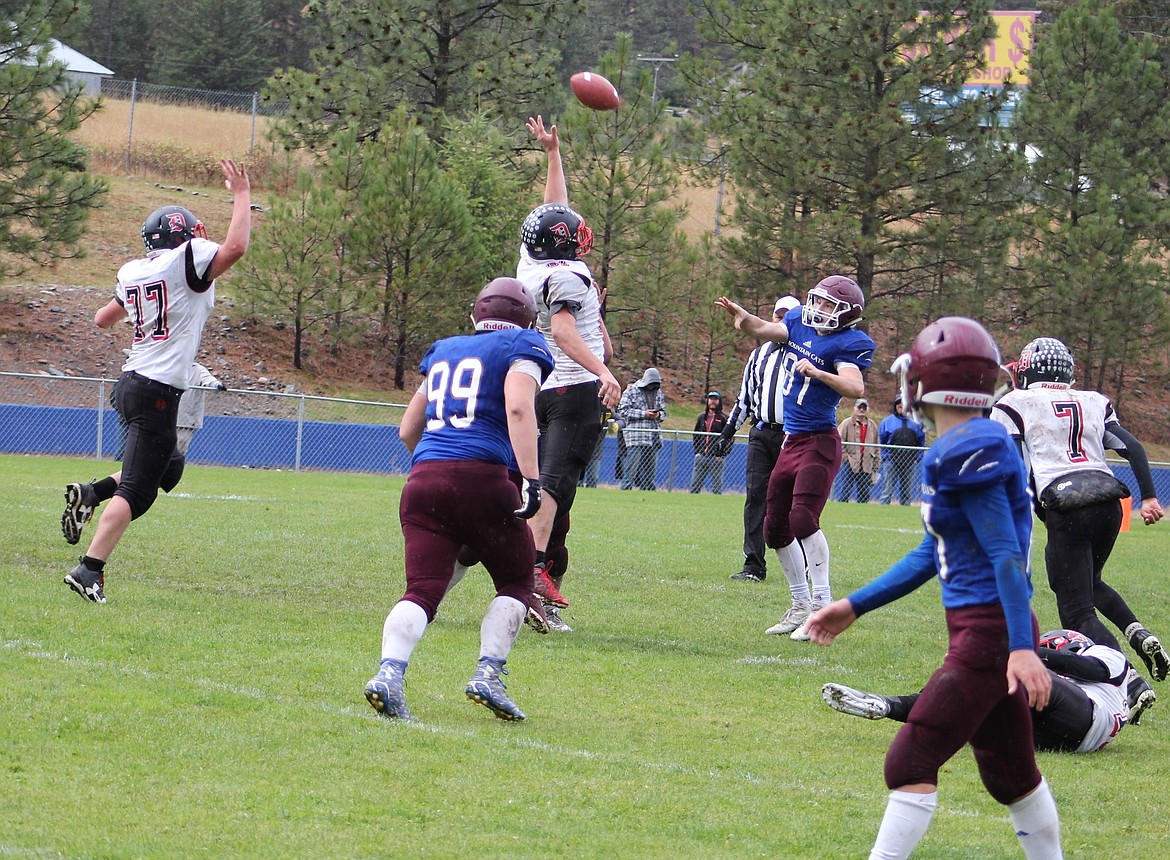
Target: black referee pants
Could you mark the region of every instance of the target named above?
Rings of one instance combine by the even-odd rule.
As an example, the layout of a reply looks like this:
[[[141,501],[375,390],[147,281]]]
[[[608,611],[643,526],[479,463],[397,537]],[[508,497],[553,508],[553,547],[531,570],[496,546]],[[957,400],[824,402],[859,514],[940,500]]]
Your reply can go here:
[[[769,478],[779,456],[784,438],[784,432],[767,427],[757,428],[754,424],[747,437],[746,494],[744,508],[744,570],[752,572],[763,578],[766,574],[766,550],[763,531]]]

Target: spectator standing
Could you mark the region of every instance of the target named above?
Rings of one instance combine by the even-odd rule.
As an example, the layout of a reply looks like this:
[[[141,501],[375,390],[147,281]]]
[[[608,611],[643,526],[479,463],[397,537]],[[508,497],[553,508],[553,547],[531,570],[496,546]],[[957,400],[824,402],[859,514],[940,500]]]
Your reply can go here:
[[[190,371],[200,344],[204,325],[214,305],[215,280],[245,255],[249,244],[251,224],[250,183],[246,172],[230,160],[220,160],[225,186],[233,197],[232,216],[223,245],[207,240],[204,225],[188,210],[179,206],[164,206],[149,214],[140,231],[148,256],[124,264],[118,272],[114,298],[96,312],[94,319],[98,327],[108,328],[129,318],[134,341],[113,392],[116,407],[128,430],[119,482],[108,478],[100,482],[102,492],[87,496],[79,483],[68,485],[62,526],[67,542],[76,543],[70,524],[79,531],[101,501],[109,499],[87,551],[63,580],[75,593],[90,601],[104,603],[104,568],[131,522],[149,511],[160,489],[168,492],[180,480],[185,459],[176,451],[178,404],[189,383]]]
[[[1031,341],[1021,352],[1015,375],[1018,388],[1007,393],[992,410],[992,418],[1000,422],[1020,446],[1035,486],[1038,513],[1048,533],[1045,556],[1049,584],[1056,597],[1061,625],[1081,632],[1096,642],[1118,648],[1117,640],[1097,615],[1098,608],[1124,635],[1156,681],[1163,681],[1170,670],[1170,657],[1156,636],[1142,625],[1121,594],[1103,580],[1103,572],[1121,527],[1120,499],[1130,496],[1130,489],[1115,477],[1105,458],[1106,448],[1115,450],[1129,461],[1140,488],[1142,522],[1151,526],[1163,517],[1145,450],[1139,441],[1121,425],[1110,401],[1100,392],[1073,389],[1074,359],[1064,342],[1046,337]]]
[[[720,437],[725,449],[730,450],[735,432],[745,421],[749,421],[746,468],[746,488],[743,517],[744,527],[743,553],[744,559],[741,571],[730,575],[730,579],[748,582],[763,582],[766,578],[766,547],[764,539],[764,524],[768,482],[783,445],[783,401],[787,371],[783,362],[784,348],[774,341],[767,341],[751,352],[744,366],[740,391]],[[771,322],[780,322],[788,312],[802,305],[798,298],[788,295],[779,298],[774,305]]]
[[[204,421],[205,401],[207,389],[226,391],[227,387],[204,366],[196,362],[192,364],[190,382],[190,386],[180,399],[177,422],[177,440],[176,451],[185,457],[191,440],[195,432],[203,426]]]
[[[921,424],[905,413],[902,395],[898,394],[893,401],[893,413],[885,418],[879,426],[878,439],[882,446],[882,478],[880,500],[882,504],[890,504],[896,491],[900,504],[907,505],[917,496],[916,480],[918,465],[922,457],[921,451],[911,449],[925,447],[925,431]]]
[[[656,490],[657,454],[662,445],[660,428],[666,413],[665,399],[661,389],[661,376],[657,368],[651,367],[645,370],[641,378],[627,387],[623,393],[616,413],[622,424],[626,450],[621,490],[636,488],[652,491]]]
[[[855,497],[858,502],[867,503],[878,472],[880,461],[880,449],[876,443],[878,436],[878,425],[869,418],[867,399],[860,398],[855,401],[853,414],[838,425],[838,432],[842,439],[843,463],[839,474],[837,499],[848,503]]]
[[[1037,654],[1038,626],[1031,608],[1030,554],[1032,521],[1027,471],[1004,427],[982,416],[994,404],[1001,368],[998,348],[986,330],[974,320],[946,316],[919,332],[909,351],[895,362],[905,400],[937,429],[937,438],[925,459],[923,489],[931,503],[922,507],[925,534],[920,544],[871,583],[814,613],[807,628],[814,643],[829,645],[861,616],[894,601],[937,577],[950,640],[941,667],[934,672],[887,753],[883,775],[890,794],[870,857],[908,858],[926,831],[938,805],[938,783],[941,767],[969,743],[987,792],[1008,810],[1012,826],[1027,858],[1062,858],[1058,812],[1050,789],[1037,766],[1030,708],[1043,711],[1050,701],[1053,680]]]
[[[700,493],[709,476],[713,494],[722,494],[724,458],[729,449],[721,434],[727,424],[728,416],[722,411],[722,395],[714,390],[707,393],[705,410],[697,418],[694,429],[693,441],[694,457],[692,482],[690,490],[692,494]]]

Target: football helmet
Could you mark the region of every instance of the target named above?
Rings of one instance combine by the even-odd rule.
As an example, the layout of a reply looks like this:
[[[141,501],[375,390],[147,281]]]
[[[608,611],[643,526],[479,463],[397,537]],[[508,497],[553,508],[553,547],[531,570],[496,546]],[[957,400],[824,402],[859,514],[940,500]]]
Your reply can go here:
[[[865,302],[864,295],[856,282],[847,276],[833,275],[823,279],[808,292],[802,312],[802,322],[820,332],[835,332],[854,326],[861,320]],[[833,306],[831,310],[821,309],[821,302],[828,302]]]
[[[1080,653],[1095,643],[1081,632],[1067,629],[1058,629],[1044,633],[1040,638],[1038,646],[1055,650],[1067,650],[1073,653]]]
[[[537,260],[573,260],[585,255],[592,249],[593,235],[581,216],[565,204],[545,204],[532,209],[521,225],[521,238],[531,257]]]
[[[517,328],[531,328],[537,316],[537,307],[534,299],[519,280],[509,277],[501,277],[493,280],[483,287],[475,299],[472,310],[472,315],[477,331]]]
[[[205,239],[207,235],[205,227],[193,213],[181,206],[168,206],[157,209],[146,218],[141,229],[142,239],[147,252],[175,248],[197,236]]]
[[[1019,388],[1026,389],[1037,383],[1065,386],[1071,385],[1075,369],[1074,359],[1068,347],[1058,339],[1047,337],[1042,337],[1033,340],[1024,347],[1016,364],[1016,379]]]
[[[901,377],[902,401],[920,414],[923,403],[957,407],[989,409],[993,404],[1001,371],[999,351],[993,339],[983,326],[974,320],[963,317],[943,317],[924,328],[915,339],[909,352],[898,357],[890,371]]]

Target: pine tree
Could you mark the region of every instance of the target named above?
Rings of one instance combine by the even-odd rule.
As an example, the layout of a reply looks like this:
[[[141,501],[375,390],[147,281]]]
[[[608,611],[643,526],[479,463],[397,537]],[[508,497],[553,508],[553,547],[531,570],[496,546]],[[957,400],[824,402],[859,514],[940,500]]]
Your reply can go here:
[[[1078,375],[1087,387],[1109,387],[1117,398],[1127,383],[1126,375],[1149,343],[1162,341],[1170,331],[1166,298],[1170,285],[1170,267],[1164,255],[1170,242],[1170,213],[1165,202],[1165,166],[1170,155],[1170,123],[1165,76],[1156,59],[1156,46],[1150,38],[1124,38],[1113,12],[1087,0],[1061,14],[1053,26],[1039,38],[1032,59],[1031,86],[1019,110],[1015,131],[1038,154],[1028,171],[1031,200],[1023,221],[1025,232],[1021,246],[1023,278],[1013,302],[1019,336],[1046,335],[1064,339],[1078,360]]]
[[[23,4],[5,4],[8,28],[0,50],[0,265],[0,277],[22,271],[29,263],[42,265],[83,253],[79,243],[86,226],[88,210],[100,206],[108,184],[87,173],[86,151],[69,137],[96,108],[96,102],[82,98],[81,87],[67,78],[63,66],[50,61],[50,39],[73,11],[72,3],[55,0],[33,0]]]
[[[151,71],[152,82],[164,85],[217,90],[252,91],[259,88],[273,67],[269,52],[269,35],[261,14],[260,0],[189,0],[170,9],[165,22],[160,22]]]

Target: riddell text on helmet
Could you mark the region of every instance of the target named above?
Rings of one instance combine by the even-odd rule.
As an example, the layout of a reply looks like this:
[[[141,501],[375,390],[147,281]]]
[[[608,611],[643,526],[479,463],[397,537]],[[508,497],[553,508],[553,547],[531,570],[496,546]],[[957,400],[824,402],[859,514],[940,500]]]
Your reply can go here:
[[[949,393],[944,395],[943,400],[943,405],[961,407],[985,408],[992,405],[992,397],[985,394],[970,394],[958,395]]]

